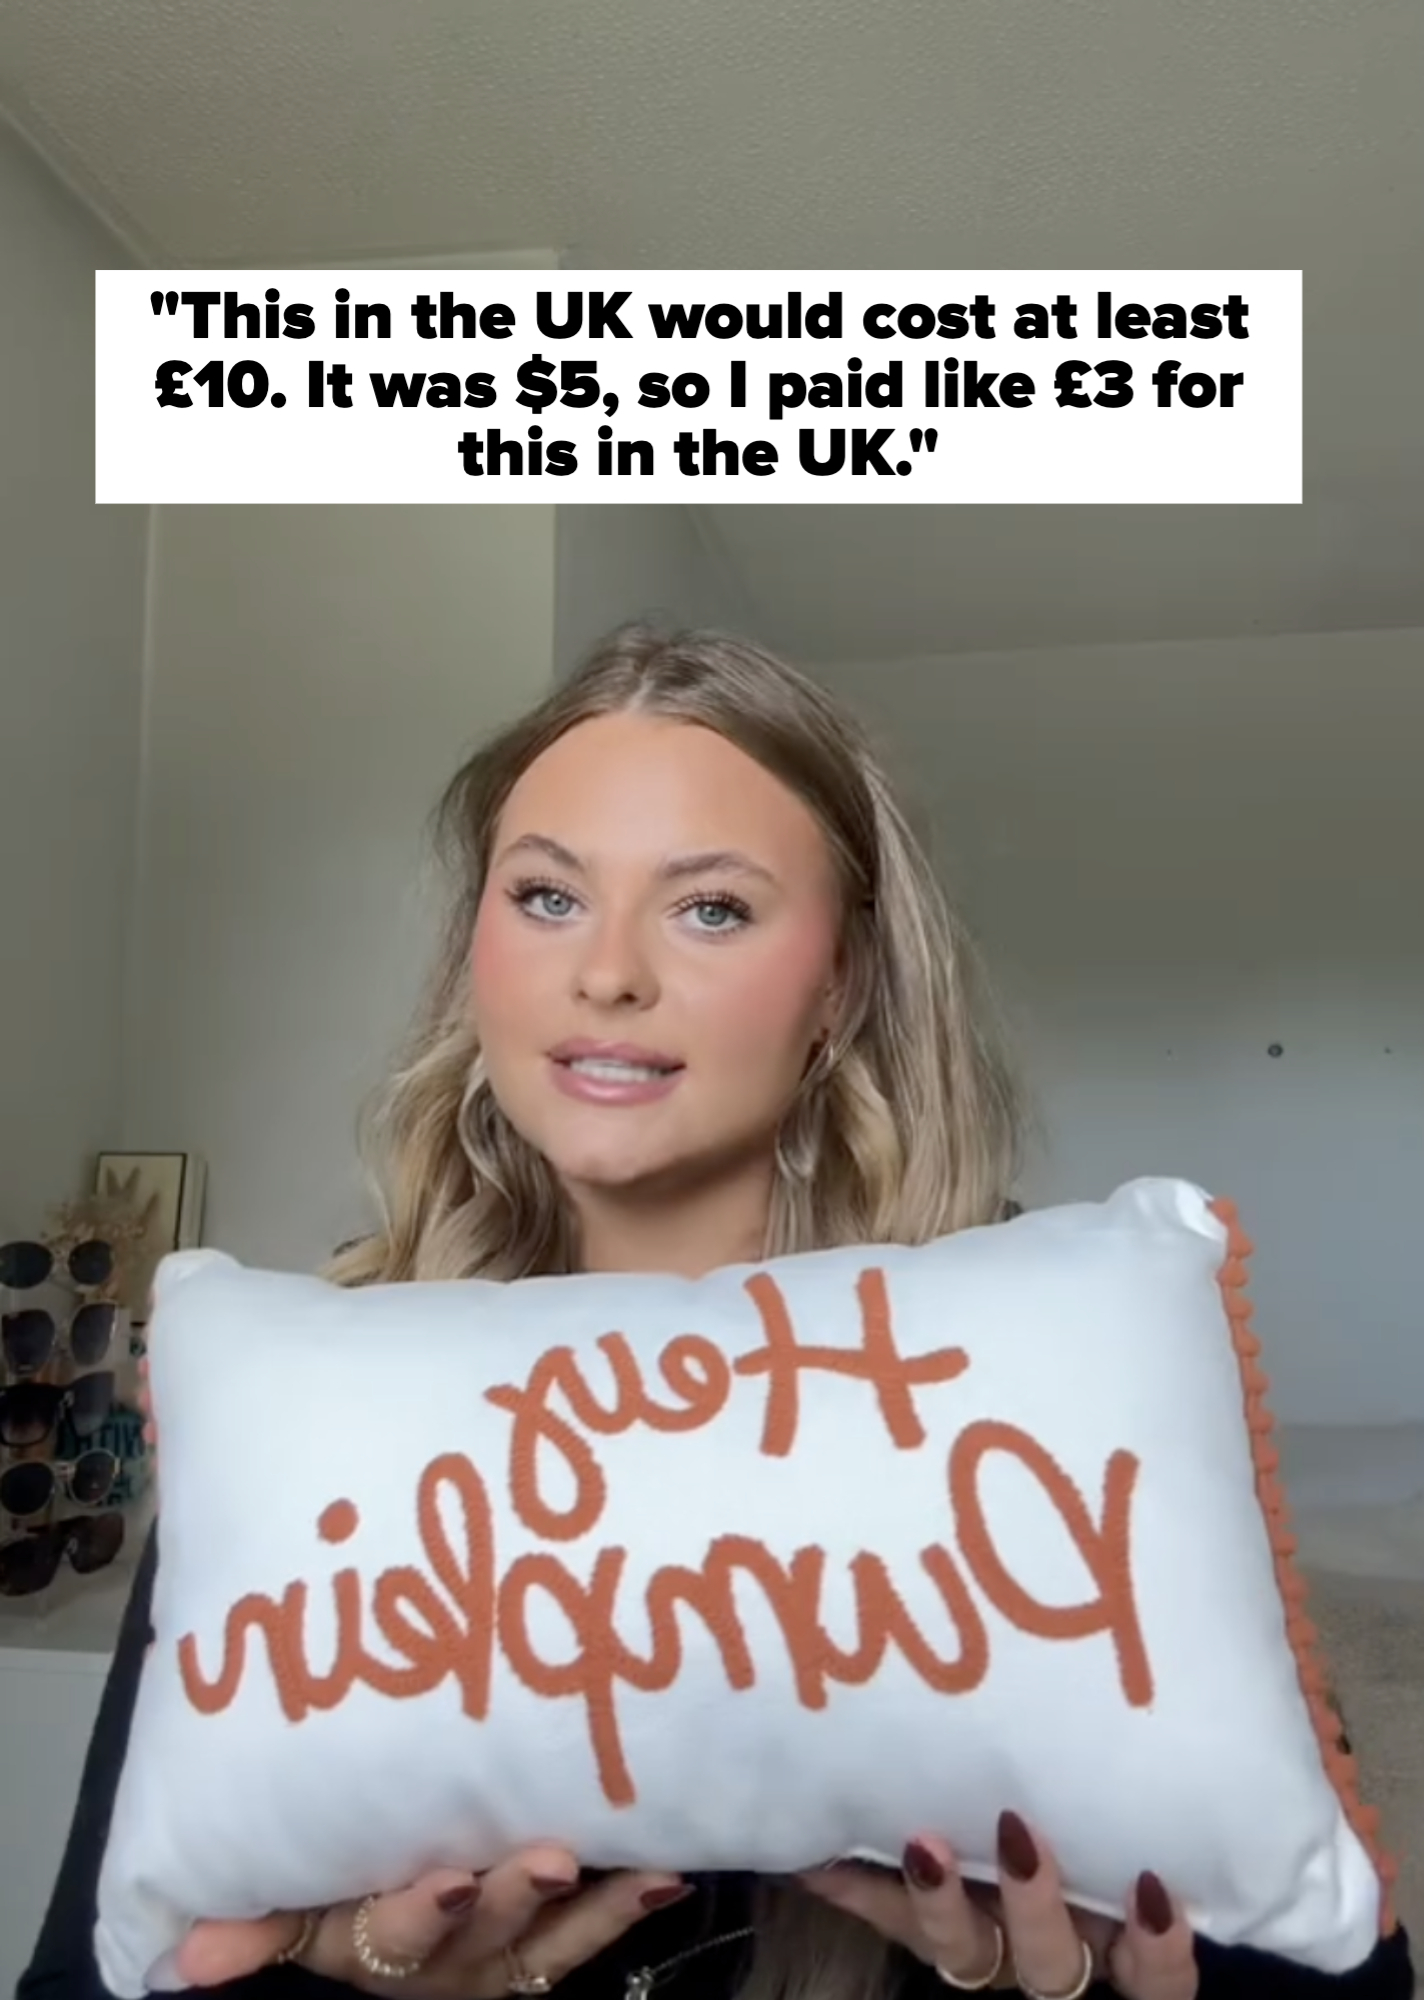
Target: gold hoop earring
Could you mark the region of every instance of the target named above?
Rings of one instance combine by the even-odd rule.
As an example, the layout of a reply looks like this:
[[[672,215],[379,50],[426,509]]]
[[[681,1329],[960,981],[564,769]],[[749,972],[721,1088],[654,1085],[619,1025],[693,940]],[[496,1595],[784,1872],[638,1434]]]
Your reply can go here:
[[[776,1166],[784,1181],[807,1182],[815,1177],[826,1127],[828,1073],[818,1074],[814,1064],[803,1080],[800,1091],[777,1135],[775,1146]]]
[[[497,1188],[502,1185],[497,1158],[496,1142],[499,1111],[481,1061],[475,1065],[466,1086],[457,1119],[457,1129],[467,1160]]]
[[[843,1052],[833,1032],[827,1033],[813,1049],[811,1061],[806,1073],[805,1083],[814,1086],[824,1084],[834,1073],[842,1058]]]
[[[793,1158],[788,1151],[786,1143],[786,1136],[784,1132],[778,1134],[775,1146],[775,1162],[778,1174],[784,1182],[799,1182],[809,1178],[809,1164],[806,1160]]]

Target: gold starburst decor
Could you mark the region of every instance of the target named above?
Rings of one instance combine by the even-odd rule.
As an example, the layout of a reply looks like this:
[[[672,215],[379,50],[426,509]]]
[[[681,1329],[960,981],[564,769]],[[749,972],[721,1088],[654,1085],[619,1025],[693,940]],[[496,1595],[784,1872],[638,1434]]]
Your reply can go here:
[[[98,1192],[55,1206],[44,1238],[61,1264],[80,1243],[96,1240],[108,1245],[114,1256],[113,1272],[99,1293],[128,1307],[135,1321],[146,1317],[148,1291],[161,1249],[154,1256],[151,1242],[159,1197],[140,1199],[135,1180],[121,1183],[111,1174]]]

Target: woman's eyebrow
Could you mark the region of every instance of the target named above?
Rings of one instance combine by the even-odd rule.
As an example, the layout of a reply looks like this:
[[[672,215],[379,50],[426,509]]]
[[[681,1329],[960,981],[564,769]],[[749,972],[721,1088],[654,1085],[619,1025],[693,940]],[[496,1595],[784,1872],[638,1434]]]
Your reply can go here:
[[[707,851],[671,858],[663,863],[658,872],[666,879],[677,880],[704,874],[733,874],[751,876],[775,885],[777,879],[768,869],[739,850],[724,849]]]
[[[771,871],[740,850],[718,849],[671,857],[661,863],[657,872],[662,879],[674,881],[707,874],[733,874],[754,877],[775,886],[776,878]],[[500,862],[520,852],[538,852],[569,872],[587,874],[586,865],[575,853],[549,836],[531,832],[521,836],[504,849],[498,858]]]
[[[519,837],[508,845],[497,858],[497,865],[517,854],[527,852],[539,853],[570,872],[585,873],[584,865],[574,853],[550,837],[536,833],[530,833]]]

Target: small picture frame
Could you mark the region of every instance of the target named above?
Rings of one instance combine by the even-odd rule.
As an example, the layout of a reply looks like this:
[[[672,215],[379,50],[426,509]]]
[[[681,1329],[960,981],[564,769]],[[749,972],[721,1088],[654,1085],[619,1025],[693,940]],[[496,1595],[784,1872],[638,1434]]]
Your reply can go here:
[[[152,1153],[100,1152],[95,1163],[94,1194],[99,1203],[120,1205],[140,1218],[143,1228],[122,1273],[122,1303],[127,1307],[133,1326],[147,1322],[152,1281],[160,1259],[174,1250],[197,1247],[201,1240],[206,1178],[203,1162],[191,1153]]]

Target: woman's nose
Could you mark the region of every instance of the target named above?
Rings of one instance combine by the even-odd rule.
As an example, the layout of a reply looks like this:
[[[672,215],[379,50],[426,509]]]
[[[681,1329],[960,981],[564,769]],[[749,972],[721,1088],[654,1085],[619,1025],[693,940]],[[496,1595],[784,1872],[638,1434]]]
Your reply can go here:
[[[634,920],[604,918],[588,932],[576,972],[579,994],[597,1006],[647,1005],[657,998],[658,981],[652,953],[640,926]]]

